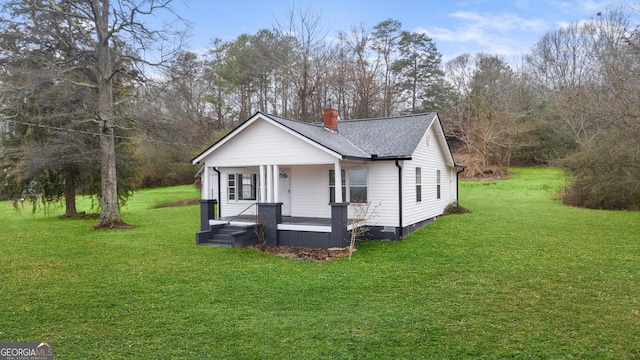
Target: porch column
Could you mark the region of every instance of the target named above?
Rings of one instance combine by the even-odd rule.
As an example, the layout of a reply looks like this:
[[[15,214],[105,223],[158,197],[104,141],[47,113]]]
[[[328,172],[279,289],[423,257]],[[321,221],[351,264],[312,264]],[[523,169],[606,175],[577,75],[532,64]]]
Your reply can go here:
[[[266,202],[269,203],[273,203],[273,175],[272,166],[268,164],[266,168],[267,172],[267,191]]]
[[[201,178],[201,198],[206,200],[210,198],[209,195],[210,191],[209,190],[210,186],[209,181],[209,169],[205,162]]]
[[[279,166],[277,165],[273,165],[273,191],[274,195],[273,202],[279,202]]]
[[[262,202],[266,202],[266,188],[265,165],[260,165],[259,167],[260,171],[260,175],[259,173],[260,178],[259,182],[260,190],[260,194],[259,201]]]
[[[335,182],[335,202],[337,203],[341,203],[345,200],[342,197],[342,187],[341,170],[339,161],[338,161],[334,164]]]

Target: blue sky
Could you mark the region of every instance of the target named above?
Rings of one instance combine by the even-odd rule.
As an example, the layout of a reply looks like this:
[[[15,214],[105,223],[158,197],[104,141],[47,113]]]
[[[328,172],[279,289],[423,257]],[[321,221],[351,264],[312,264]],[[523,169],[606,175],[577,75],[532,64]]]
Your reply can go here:
[[[277,1],[273,0],[238,0],[234,1],[206,0],[177,0],[173,9],[192,24],[192,35],[187,48],[195,51],[208,47],[212,39],[217,37],[226,40],[232,40],[243,33],[255,34],[259,29],[274,27],[278,21],[283,22],[287,20],[290,7],[294,5],[297,9],[308,9],[310,13],[321,17],[321,23],[330,38],[340,31],[348,31],[353,26],[363,25],[368,29],[389,17],[403,23],[403,30],[426,32],[435,42],[445,61],[464,53],[484,52],[503,55],[507,61],[513,61],[518,55],[528,51],[545,33],[571,22],[590,19],[613,5],[619,4],[620,0],[455,0],[448,1],[420,0],[415,1],[401,0],[390,1],[368,0]]]

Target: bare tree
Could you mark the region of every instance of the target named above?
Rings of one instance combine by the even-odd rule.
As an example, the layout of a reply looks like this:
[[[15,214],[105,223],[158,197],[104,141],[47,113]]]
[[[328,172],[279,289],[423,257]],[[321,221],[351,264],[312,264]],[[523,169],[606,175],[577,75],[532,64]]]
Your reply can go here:
[[[360,203],[354,202],[349,205],[351,216],[348,222],[351,228],[350,234],[349,255],[350,260],[352,255],[356,250],[355,245],[358,240],[362,240],[369,232],[368,224],[370,224],[373,220],[379,216],[378,207],[380,203],[374,205],[369,201]]]
[[[397,20],[387,19],[374,26],[374,31],[372,35],[372,49],[378,53],[378,57],[381,58],[384,65],[384,72],[382,84],[383,97],[382,104],[382,110],[383,116],[391,116],[394,108],[395,88],[396,83],[392,65],[398,50],[398,43],[401,36],[401,22]]]
[[[338,98],[343,100],[341,109],[349,114],[349,117],[356,118],[368,118],[381,115],[377,110],[379,107],[380,86],[377,80],[379,71],[378,63],[369,60],[369,46],[370,36],[365,29],[354,27],[349,33],[341,32],[338,35],[342,54],[345,55],[341,59],[342,63],[340,68],[347,71],[342,71],[340,75],[345,85],[342,93],[338,95]],[[344,101],[349,96],[350,101]]]
[[[20,40],[25,47],[35,44],[49,50],[49,66],[59,73],[58,81],[70,82],[83,87],[89,92],[96,92],[97,102],[92,121],[97,124],[100,139],[101,187],[100,197],[101,215],[96,228],[120,226],[124,224],[118,211],[118,189],[116,171],[115,131],[118,115],[114,106],[114,81],[117,76],[125,76],[134,79],[141,75],[142,66],[162,63],[167,55],[173,55],[176,48],[166,48],[168,37],[177,33],[168,28],[154,30],[146,26],[142,18],[147,15],[163,11],[171,11],[169,5],[171,0],[130,1],[88,0],[69,1],[13,0],[4,4],[7,13],[19,15],[8,20],[9,26],[30,27],[42,18],[59,19],[59,23],[49,22],[47,27],[39,29],[39,33],[47,33],[46,41],[30,33]],[[67,76],[81,70],[87,77],[81,83]],[[156,60],[148,60],[151,53],[157,56]],[[69,37],[67,33],[73,33],[75,37]]]
[[[469,167],[465,175],[473,177],[481,175],[485,172],[506,172],[512,153],[520,145],[518,135],[521,128],[520,120],[524,111],[519,106],[518,97],[522,86],[517,75],[503,59],[494,55],[478,54],[473,58],[466,54],[449,61],[446,65],[447,71],[459,97],[457,105],[453,110],[449,121],[452,131],[464,142],[467,157],[461,160]]]
[[[323,105],[325,96],[328,91],[327,87],[326,78],[329,74],[335,61],[336,51],[326,43],[327,30],[322,25],[320,15],[313,14],[310,10],[297,9],[291,6],[286,23],[278,23],[279,31],[286,34],[290,34],[293,42],[292,57],[288,58],[284,68],[287,72],[287,76],[294,89],[294,99],[295,117],[303,121],[317,121]]]

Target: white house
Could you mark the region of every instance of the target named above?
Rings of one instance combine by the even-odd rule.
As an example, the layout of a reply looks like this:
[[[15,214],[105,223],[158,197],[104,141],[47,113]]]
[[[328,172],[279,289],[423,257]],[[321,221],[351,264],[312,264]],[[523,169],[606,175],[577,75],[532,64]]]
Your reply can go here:
[[[256,243],[257,239],[253,227],[257,223],[263,224],[265,237],[270,244],[318,247],[343,247],[348,245],[350,204],[369,202],[376,212],[366,220],[370,238],[398,240],[442,215],[446,206],[457,201],[457,179],[462,167],[454,162],[437,113],[429,113],[385,118],[339,121],[337,109],[330,106],[324,110],[322,123],[304,123],[258,112],[192,160],[192,164],[202,164],[201,231],[196,235],[197,243],[244,246]]]

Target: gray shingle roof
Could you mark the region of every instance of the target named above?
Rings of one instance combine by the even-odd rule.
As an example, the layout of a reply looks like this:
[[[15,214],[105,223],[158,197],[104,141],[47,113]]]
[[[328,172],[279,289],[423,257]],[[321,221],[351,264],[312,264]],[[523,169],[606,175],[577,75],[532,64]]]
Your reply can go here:
[[[411,156],[425,133],[436,118],[436,112],[384,118],[339,121],[337,133],[325,130],[322,123],[304,123],[267,114],[262,114],[269,118],[319,144],[346,157],[367,158],[377,157],[382,158],[406,158]]]

